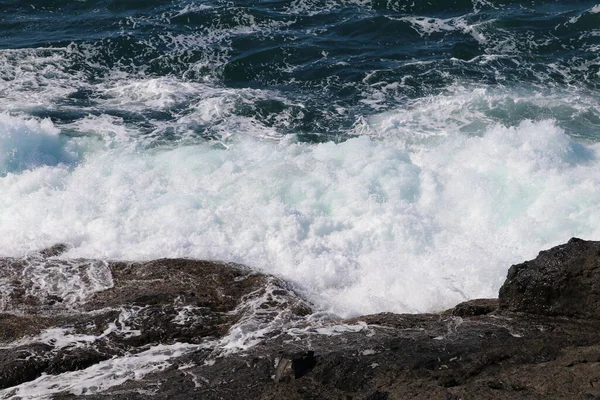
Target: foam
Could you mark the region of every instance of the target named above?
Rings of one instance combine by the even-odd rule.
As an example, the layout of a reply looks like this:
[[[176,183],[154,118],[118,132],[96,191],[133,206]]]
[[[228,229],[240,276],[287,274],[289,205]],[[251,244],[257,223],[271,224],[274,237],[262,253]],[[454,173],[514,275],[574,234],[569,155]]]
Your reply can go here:
[[[29,110],[53,105],[60,99],[64,99],[81,87],[87,86],[81,72],[74,73],[66,71],[68,49],[62,48],[37,48],[33,49],[0,49],[0,90],[3,94],[0,101],[4,111],[10,111]]]
[[[88,298],[92,294],[113,287],[113,279],[109,268],[106,262],[102,261],[43,259],[36,255],[32,255],[24,258],[17,263],[4,266],[0,271],[0,312],[20,312],[20,304],[12,304],[7,300],[15,289],[25,290],[27,295],[38,298],[42,304],[51,298],[61,298],[60,309],[69,309]],[[22,282],[19,287],[15,287],[15,282]]]
[[[513,126],[534,114],[536,118],[551,118],[571,135],[597,138],[600,125],[593,122],[600,116],[600,104],[595,94],[582,90],[567,90],[555,88],[549,93],[543,89],[528,87],[516,87],[508,91],[504,89],[496,89],[485,86],[455,84],[446,88],[446,93],[434,96],[428,96],[407,102],[405,107],[372,115],[367,118],[357,133],[373,135],[380,138],[401,137],[408,143],[421,143],[459,132],[478,135],[497,124]]]
[[[56,261],[57,262],[39,263],[35,262],[31,263],[22,271],[21,276],[32,282],[31,294],[37,296],[56,296],[61,298],[63,304],[76,304],[86,299],[92,294],[113,287],[113,280],[108,266],[106,262],[100,261],[90,263],[84,262],[72,261],[68,262]]]
[[[373,7],[372,0],[353,0],[339,1],[341,0],[325,1],[326,2],[311,0],[295,0],[285,7],[284,12],[293,15],[305,15],[312,16],[330,13],[340,8],[353,6],[361,9],[365,11],[370,11]]]
[[[397,19],[399,20],[408,22],[420,36],[425,36],[440,32],[449,31],[458,31],[471,36],[478,42],[482,44],[487,42],[487,38],[477,28],[479,24],[468,24],[464,17],[456,17],[444,19],[441,18],[412,16],[410,17],[404,17]],[[491,22],[489,20],[483,24]]]
[[[37,399],[46,399],[51,398],[53,394],[64,393],[70,393],[76,395],[87,395],[101,392],[130,380],[139,380],[149,373],[166,370],[171,364],[170,359],[181,356],[203,347],[196,345],[178,343],[171,345],[158,345],[138,354],[115,358],[101,362],[82,370],[53,375],[43,374],[35,380],[18,385],[8,389],[0,390],[0,399],[18,398]]]
[[[72,164],[79,160],[80,155],[76,146],[70,146],[67,139],[59,135],[60,131],[52,123],[49,119],[38,120],[13,116],[6,114],[0,114],[0,176],[12,172],[17,172],[42,166],[55,166],[59,164]]]
[[[339,143],[303,144],[288,140],[273,142],[242,137],[231,142],[227,150],[206,144],[138,151],[120,147],[91,153],[77,167],[47,166],[1,177],[0,246],[4,255],[18,255],[62,241],[73,246],[67,257],[142,259],[162,257],[196,257],[240,262],[295,282],[317,306],[343,316],[382,311],[411,312],[441,310],[467,298],[495,296],[510,264],[532,257],[541,249],[565,241],[571,236],[593,237],[598,234],[600,215],[597,146],[584,146],[573,141],[552,122],[525,122],[514,128],[493,126],[481,138],[456,133],[438,137],[437,142],[409,144],[401,138],[371,139],[365,136]]]
[[[139,148],[163,140],[166,132],[178,138],[194,139],[202,129],[209,130],[211,134],[224,140],[235,135],[246,135],[271,138],[278,138],[282,136],[275,127],[266,127],[253,117],[236,115],[236,108],[243,106],[251,107],[258,101],[277,101],[289,107],[303,108],[303,105],[292,102],[273,90],[242,88],[223,88],[203,83],[187,81],[171,77],[150,78],[151,77],[131,77],[124,83],[122,77],[111,79],[96,85],[96,108],[104,110],[123,110],[144,115],[144,127],[125,123],[123,118],[105,114],[90,114],[62,127],[83,134],[100,136],[107,147],[124,146]],[[293,117],[284,111],[277,116],[276,126],[288,126]],[[171,114],[173,118],[168,119],[152,118],[151,114],[157,111]]]
[[[130,326],[131,321],[138,317],[139,313],[144,310],[144,307],[136,306],[122,307],[118,309],[119,313],[117,319],[110,323],[100,335],[82,334],[74,333],[74,329],[69,327],[58,327],[45,329],[35,336],[24,337],[15,341],[3,343],[0,344],[0,350],[5,349],[13,349],[17,347],[41,343],[51,347],[53,352],[64,348],[83,347],[107,337],[112,334],[117,335],[124,338],[128,338],[141,335],[141,331]]]

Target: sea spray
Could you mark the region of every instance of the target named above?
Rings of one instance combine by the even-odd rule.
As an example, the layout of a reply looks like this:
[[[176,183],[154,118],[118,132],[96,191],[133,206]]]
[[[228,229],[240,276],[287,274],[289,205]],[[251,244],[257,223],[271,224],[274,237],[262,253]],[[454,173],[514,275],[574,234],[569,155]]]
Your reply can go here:
[[[382,311],[418,312],[441,310],[468,298],[494,296],[503,280],[507,265],[534,255],[539,248],[558,243],[564,235],[589,237],[598,233],[600,182],[594,172],[598,167],[597,146],[577,143],[550,121],[524,122],[513,129],[494,125],[482,136],[454,134],[426,146],[409,146],[401,139],[376,140],[361,136],[341,143],[305,144],[291,140],[274,142],[243,138],[230,142],[227,150],[209,143],[143,151],[113,148],[90,153],[77,166],[45,166],[0,178],[3,206],[0,216],[0,244],[5,254],[22,254],[60,241],[73,245],[66,256],[131,260],[167,257],[188,257],[239,262],[294,282],[320,307],[345,316]]]

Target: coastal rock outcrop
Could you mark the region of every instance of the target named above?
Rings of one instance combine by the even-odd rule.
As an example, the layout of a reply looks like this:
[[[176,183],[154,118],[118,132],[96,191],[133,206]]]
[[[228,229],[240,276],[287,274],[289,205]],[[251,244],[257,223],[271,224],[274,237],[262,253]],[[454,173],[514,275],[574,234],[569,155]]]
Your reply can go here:
[[[74,260],[54,258],[67,247],[58,245],[21,259],[9,258],[0,259],[0,390],[32,380],[44,374],[54,374],[83,369],[102,361],[142,351],[152,346],[182,342],[195,344],[222,338],[235,326],[244,333],[238,340],[252,340],[252,332],[274,322],[297,319],[312,312],[310,305],[297,296],[286,283],[273,277],[255,273],[242,265],[184,259],[166,259],[133,263],[78,259]]]
[[[21,397],[44,390],[55,399],[221,399],[445,399],[600,399],[600,334],[598,272],[600,243],[573,239],[568,243],[543,252],[534,260],[511,267],[498,299],[473,299],[440,314],[378,314],[343,320],[317,313],[284,282],[237,265],[191,260],[157,260],[145,263],[106,263],[93,260],[62,260],[53,252],[26,259],[3,259],[0,274],[3,286],[0,319],[0,387],[0,398]],[[81,278],[70,290],[39,286],[34,278],[43,273],[48,282],[66,284],[57,271]],[[128,365],[137,372],[128,376],[123,368]],[[93,380],[103,378],[86,385],[84,379]]]
[[[568,243],[540,252],[535,259],[510,267],[506,281],[499,291],[499,304],[502,309],[513,311],[544,315],[600,319],[600,241],[585,241],[573,237]]]

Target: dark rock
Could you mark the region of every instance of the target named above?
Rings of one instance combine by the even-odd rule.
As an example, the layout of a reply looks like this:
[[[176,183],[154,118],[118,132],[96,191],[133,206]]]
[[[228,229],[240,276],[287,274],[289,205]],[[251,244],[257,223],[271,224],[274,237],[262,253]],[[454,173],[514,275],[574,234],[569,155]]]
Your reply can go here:
[[[17,347],[10,350],[12,351],[4,351],[0,352],[0,389],[8,388],[23,382],[32,380],[38,377],[48,367],[48,362],[44,357],[40,357],[39,354],[48,351],[48,345],[36,344],[28,347]]]
[[[32,336],[38,334],[41,330],[49,327],[55,324],[56,321],[50,318],[27,316],[22,316],[0,313],[0,343],[12,342],[26,336]]]
[[[461,324],[456,317],[397,315],[395,323],[391,323],[392,315],[384,316],[390,324],[377,326],[368,326],[362,331],[333,336],[310,334],[300,340],[289,340],[284,336],[272,339],[241,354],[215,358],[214,363],[205,364],[206,353],[196,353],[183,357],[178,363],[194,366],[185,370],[185,377],[179,377],[181,371],[174,369],[146,376],[142,381],[131,381],[104,393],[84,399],[144,398],[136,394],[140,388],[151,387],[157,390],[154,397],[160,399],[238,399],[242,392],[245,399],[407,399],[543,399],[580,398],[594,391],[589,382],[598,379],[599,362],[594,362],[599,354],[600,340],[597,334],[600,322],[531,316],[518,319],[491,315],[462,319]],[[311,369],[296,378],[292,362],[303,358],[316,360]],[[432,339],[426,332],[453,332],[450,336]]]
[[[510,267],[507,278],[499,293],[499,304],[502,309],[517,312],[533,313],[542,315],[600,319],[600,242],[589,241],[573,238],[567,243],[542,252],[533,260]]]
[[[299,379],[311,371],[317,363],[314,351],[308,351],[304,352],[280,357],[275,360],[276,365],[274,379],[275,382],[288,382],[293,379]]]
[[[459,304],[449,311],[452,315],[462,317],[467,317],[490,314],[498,309],[498,299],[477,299],[468,301]]]
[[[70,301],[68,295],[39,292],[22,274],[35,260],[0,259],[0,279],[11,283],[1,302],[5,308],[0,316],[0,341],[8,346],[0,354],[0,385],[7,388],[35,378],[43,373],[53,374],[82,369],[106,359],[139,352],[157,344],[171,344],[178,341],[203,344],[230,334],[234,328],[243,331],[262,329],[259,343],[234,354],[204,347],[171,360],[172,365],[135,380],[129,380],[100,393],[78,396],[68,393],[53,395],[57,399],[222,399],[441,399],[600,399],[600,322],[598,311],[598,262],[600,243],[572,239],[568,244],[540,253],[537,259],[512,267],[498,299],[470,300],[440,314],[402,314],[383,313],[345,320],[320,320],[309,317],[312,308],[282,281],[238,265],[189,260],[158,260],[146,263],[106,263],[111,281],[79,303]],[[58,346],[35,339],[37,334],[50,327],[60,327],[76,334],[96,335],[99,339],[85,346]],[[84,277],[99,276],[98,261],[47,259],[44,268],[70,271]]]
[[[68,250],[68,246],[64,244],[58,244],[51,246],[52,247],[45,248],[39,251],[40,256],[47,258],[50,257],[54,257],[64,253]]]
[[[91,309],[107,307],[123,304],[129,304],[141,306],[171,304],[176,300],[182,303],[208,308],[213,311],[229,312],[238,305],[242,296],[261,288],[266,284],[269,277],[254,273],[247,268],[240,265],[183,259],[162,259],[143,263],[110,263],[110,269],[115,286],[109,290],[98,292],[86,304],[86,308]]]
[[[388,392],[376,391],[375,392],[369,395],[364,399],[367,400],[386,400],[389,398],[389,394]]]
[[[244,266],[214,262],[180,259],[164,259],[143,263],[103,262],[95,260],[66,260],[41,258],[37,254],[25,259],[0,258],[0,282],[10,282],[0,294],[0,346],[11,350],[0,350],[0,388],[13,386],[36,378],[43,373],[54,374],[83,369],[104,360],[127,353],[134,354],[155,345],[179,342],[197,343],[225,336],[234,324],[249,320],[253,325],[266,324],[273,319],[281,320],[299,318],[312,312],[310,306],[296,295],[285,283],[273,277],[255,273]],[[50,328],[73,335],[96,336],[96,340],[84,340],[68,345],[61,345],[48,338],[44,339],[36,336]],[[72,298],[73,294],[86,290],[90,292],[84,299]],[[47,249],[40,252],[46,257],[54,256],[63,245],[59,245],[54,253]],[[53,283],[41,287],[35,282],[41,277]],[[73,289],[68,289],[72,281],[79,282]]]
[[[298,379],[305,375],[313,369],[317,363],[317,360],[315,356],[314,351],[307,351],[307,352],[296,357],[292,359],[292,363],[291,367],[294,372],[294,378]]]

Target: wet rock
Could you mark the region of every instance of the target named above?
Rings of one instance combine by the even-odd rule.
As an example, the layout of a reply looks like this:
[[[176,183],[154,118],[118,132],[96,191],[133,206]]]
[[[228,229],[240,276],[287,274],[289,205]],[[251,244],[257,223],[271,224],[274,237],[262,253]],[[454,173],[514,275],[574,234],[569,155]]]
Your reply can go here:
[[[68,246],[65,244],[56,244],[50,247],[46,248],[45,248],[39,251],[39,255],[46,258],[58,256],[64,253],[68,250]]]
[[[65,348],[60,351],[53,351],[52,345],[37,343],[28,345],[20,346],[13,349],[9,352],[0,355],[0,389],[10,387],[20,383],[30,381],[38,377],[43,373],[50,374],[58,374],[69,371],[83,369],[109,358],[116,353],[104,353],[94,348]]]
[[[34,345],[25,347],[20,346],[7,351],[0,351],[0,389],[8,388],[23,382],[35,379],[47,368],[48,364],[47,359],[38,355],[49,350],[49,346],[39,343]]]
[[[242,392],[245,399],[366,399],[370,398],[405,399],[539,399],[582,398],[593,389],[589,382],[597,378],[598,364],[596,360],[600,339],[597,334],[600,322],[536,316],[519,319],[497,315],[486,315],[475,317],[386,315],[385,325],[367,325],[363,330],[331,336],[314,333],[292,340],[284,335],[268,340],[244,352],[217,358],[206,364],[206,353],[195,353],[178,360],[179,365],[193,365],[182,370],[178,368],[146,376],[142,381],[130,382],[86,399],[143,398],[136,392],[141,387],[153,387],[156,391],[154,399],[237,399]],[[310,367],[299,369],[303,373],[296,374],[293,361]],[[432,333],[447,332],[445,337],[431,337]],[[382,320],[377,316],[366,316],[365,320]]]
[[[317,359],[315,356],[315,352],[310,350],[305,352],[280,357],[275,360],[276,365],[274,379],[275,382],[288,382],[294,379],[298,379],[310,372],[317,364]]]
[[[43,374],[56,374],[83,369],[115,356],[138,353],[152,346],[179,342],[196,343],[218,339],[227,334],[233,325],[246,323],[257,329],[275,319],[280,320],[299,318],[312,312],[309,305],[300,298],[283,282],[273,277],[255,273],[244,266],[206,261],[179,259],[163,259],[142,263],[106,262],[95,260],[67,260],[52,258],[64,247],[60,245],[42,251],[44,258],[36,254],[22,259],[0,258],[0,347],[7,349],[0,351],[0,389],[32,380]]]
[[[0,313],[0,343],[12,342],[24,337],[36,335],[44,329],[49,327],[57,323],[51,318],[38,317],[28,316],[21,316],[10,314]]]
[[[498,309],[498,299],[476,299],[474,300],[467,301],[459,304],[449,311],[449,313],[455,316],[463,317],[467,317],[490,314]]]
[[[292,359],[286,357],[276,358],[275,363],[276,364],[275,373],[273,379],[276,383],[283,382],[291,381],[294,377],[294,371],[292,367]]]
[[[507,278],[499,293],[499,303],[501,308],[505,310],[553,316],[559,316],[600,319],[600,242],[594,241],[589,241],[573,238],[567,243],[539,253],[535,259],[510,267]]]
[[[174,301],[207,308],[213,311],[230,311],[238,305],[241,297],[264,286],[269,278],[264,275],[252,273],[248,268],[238,265],[195,260],[179,259],[163,259],[142,263],[113,263],[109,265],[114,285],[111,289],[95,293],[91,299],[85,304],[88,309],[107,307],[123,304],[130,304],[139,306],[172,304]]]
[[[70,304],[68,295],[40,294],[23,282],[6,292],[4,316],[0,315],[0,324],[9,328],[0,341],[8,342],[33,336],[31,343],[21,344],[0,355],[0,381],[6,388],[37,377],[41,372],[53,374],[86,368],[107,357],[137,353],[154,345],[181,342],[201,344],[240,332],[261,331],[255,345],[237,352],[219,352],[205,346],[170,360],[171,365],[134,380],[128,380],[102,392],[80,396],[64,392],[53,396],[57,399],[232,399],[445,399],[554,399],[597,398],[600,387],[600,321],[597,308],[597,271],[600,242],[573,241],[542,253],[534,260],[512,267],[498,299],[470,300],[440,314],[401,314],[383,313],[345,320],[311,318],[311,308],[283,282],[236,265],[189,260],[157,260],[146,263],[108,263],[111,284],[91,292],[84,302]],[[35,339],[46,328],[59,326],[74,334],[103,336],[89,345],[70,347]],[[78,260],[75,269],[91,280],[95,277],[89,261]],[[19,323],[36,319],[30,310],[41,310],[44,317],[36,327],[19,329]],[[44,300],[24,306],[16,300],[35,294]],[[21,266],[15,259],[5,271]],[[50,304],[51,295],[64,299]],[[9,278],[14,282],[21,275],[16,273]],[[62,262],[53,258],[48,263]]]

